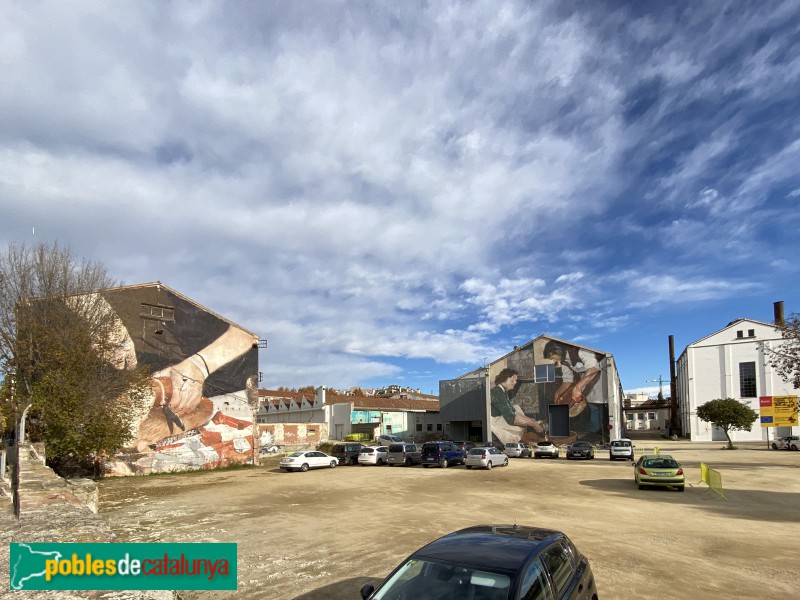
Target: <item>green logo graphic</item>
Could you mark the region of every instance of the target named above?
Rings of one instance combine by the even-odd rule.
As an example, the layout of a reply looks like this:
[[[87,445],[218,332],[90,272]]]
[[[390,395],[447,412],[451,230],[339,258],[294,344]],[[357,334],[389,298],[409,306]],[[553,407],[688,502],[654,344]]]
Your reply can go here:
[[[237,544],[231,543],[11,543],[10,548],[10,590],[237,590]]]

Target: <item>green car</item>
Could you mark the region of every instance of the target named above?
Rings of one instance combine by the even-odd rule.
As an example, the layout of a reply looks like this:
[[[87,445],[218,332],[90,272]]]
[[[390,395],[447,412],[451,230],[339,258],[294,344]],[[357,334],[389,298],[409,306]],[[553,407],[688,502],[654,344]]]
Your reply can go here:
[[[675,487],[682,493],[685,488],[685,476],[680,464],[672,456],[662,454],[658,455],[642,455],[634,465],[634,479],[640,490],[649,487]]]

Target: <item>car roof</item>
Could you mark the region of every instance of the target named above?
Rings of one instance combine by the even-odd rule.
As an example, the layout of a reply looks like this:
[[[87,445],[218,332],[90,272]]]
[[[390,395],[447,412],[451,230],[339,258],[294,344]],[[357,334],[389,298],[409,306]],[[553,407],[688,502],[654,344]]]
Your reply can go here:
[[[666,454],[642,454],[639,460],[650,459],[669,459],[676,460],[672,455]]]
[[[460,530],[441,537],[416,551],[412,556],[471,566],[493,571],[516,572],[526,564],[530,557],[537,554],[553,541],[564,537],[562,533],[554,530],[516,525],[481,525]]]

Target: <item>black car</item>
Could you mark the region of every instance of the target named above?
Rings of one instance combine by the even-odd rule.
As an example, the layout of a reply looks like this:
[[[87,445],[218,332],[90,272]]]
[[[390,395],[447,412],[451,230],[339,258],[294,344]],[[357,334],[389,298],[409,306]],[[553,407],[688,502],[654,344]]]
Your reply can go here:
[[[593,445],[585,441],[577,441],[570,445],[567,449],[566,457],[568,460],[576,458],[594,459],[595,455]]]
[[[598,596],[591,568],[587,560],[575,547],[565,534],[554,530],[515,525],[482,525],[456,531],[434,541],[416,551],[391,573],[377,589],[368,584],[360,590],[363,600],[405,598],[451,598],[483,600],[501,599],[506,600],[597,600]]]
[[[475,443],[471,441],[454,441],[453,444],[458,448],[462,450],[465,456],[466,456],[471,448],[477,447]]]
[[[454,464],[465,464],[465,456],[462,450],[458,448],[450,441],[437,441],[433,442],[427,442],[421,447],[422,463],[423,467],[428,467],[434,465],[444,468]]]
[[[361,450],[367,446],[358,442],[343,442],[334,444],[331,450],[330,454],[339,459],[339,465],[358,465],[358,456]]]

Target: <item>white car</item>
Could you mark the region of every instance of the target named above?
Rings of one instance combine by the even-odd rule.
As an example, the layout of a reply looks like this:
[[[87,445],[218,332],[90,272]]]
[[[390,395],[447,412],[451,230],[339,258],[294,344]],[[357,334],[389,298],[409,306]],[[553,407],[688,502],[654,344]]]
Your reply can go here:
[[[775,450],[784,449],[788,450],[797,451],[800,447],[800,436],[794,435],[790,435],[779,438],[773,441],[771,447]]]
[[[358,462],[362,465],[382,465],[388,463],[388,447],[384,446],[367,446],[369,447],[362,448],[358,456]]]
[[[539,441],[534,448],[534,458],[538,458],[545,457],[557,459],[559,458],[560,451],[559,447],[555,445],[550,441]]]
[[[282,458],[279,464],[280,468],[288,472],[298,470],[304,472],[314,468],[321,468],[325,467],[334,468],[338,465],[338,459],[319,451],[302,451],[292,453]]]
[[[508,456],[502,451],[493,447],[472,448],[468,453],[465,462],[467,470],[476,467],[485,468],[489,470],[496,466],[508,466],[509,460]]]
[[[633,445],[630,439],[624,438],[619,438],[621,439],[611,440],[609,447],[609,460],[615,460],[619,458],[634,461],[634,456]]]
[[[399,443],[403,443],[403,440],[399,437],[387,434],[385,434],[377,437],[376,441],[377,445],[386,446]]]

